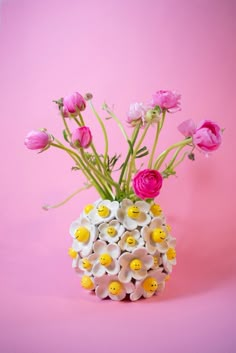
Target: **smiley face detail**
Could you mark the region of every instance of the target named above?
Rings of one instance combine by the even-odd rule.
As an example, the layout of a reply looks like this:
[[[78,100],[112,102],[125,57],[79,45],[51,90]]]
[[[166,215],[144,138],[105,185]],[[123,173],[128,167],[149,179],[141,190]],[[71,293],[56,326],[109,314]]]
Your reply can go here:
[[[88,242],[90,235],[90,234],[89,230],[85,227],[79,227],[75,232],[75,237],[77,240],[78,241],[84,243]]]
[[[164,229],[159,228],[155,228],[152,232],[151,234],[151,238],[154,243],[160,243],[164,241],[165,240],[167,235],[166,234],[163,230]]]
[[[141,270],[142,266],[142,264],[141,260],[137,259],[133,259],[130,263],[130,265],[129,265],[131,270],[136,271],[137,271]]]
[[[110,226],[109,226],[106,231],[107,233],[110,237],[115,237],[113,236],[117,235],[117,231],[114,227]]]
[[[103,254],[101,254],[99,258],[99,260],[100,264],[106,267],[108,267],[112,262],[112,258],[109,254],[105,253]]]
[[[136,239],[131,235],[129,235],[126,240],[126,243],[130,246],[135,246],[136,242]]]
[[[157,204],[153,204],[150,209],[151,213],[152,211],[153,216],[157,217],[157,216],[161,215],[162,211],[161,207],[159,207],[161,206]]]
[[[108,207],[104,205],[100,205],[97,210],[98,215],[102,218],[105,218],[109,216],[110,215],[110,211]]]
[[[137,219],[140,215],[140,211],[139,207],[132,205],[134,206],[130,206],[127,211],[128,218],[129,217],[133,219]]]
[[[88,270],[90,270],[92,266],[92,265],[88,259],[84,258],[82,261],[82,265],[83,269]]]
[[[176,257],[176,250],[173,248],[169,248],[166,253],[166,255],[169,261],[170,260],[174,260]]]
[[[142,286],[145,291],[149,293],[154,293],[158,288],[158,284],[155,278],[153,277],[149,277],[147,278],[143,281]]]
[[[86,289],[88,290],[92,290],[94,287],[94,286],[93,282],[89,276],[83,276],[81,280],[81,286]]]
[[[122,284],[120,282],[116,281],[112,281],[109,285],[108,290],[110,294],[115,295],[119,295],[121,293],[122,289]]]

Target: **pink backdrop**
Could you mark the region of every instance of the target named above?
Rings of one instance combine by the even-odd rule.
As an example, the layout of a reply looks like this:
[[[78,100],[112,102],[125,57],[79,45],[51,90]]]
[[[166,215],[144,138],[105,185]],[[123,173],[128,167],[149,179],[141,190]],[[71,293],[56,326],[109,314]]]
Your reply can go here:
[[[1,1],[0,28],[1,54],[0,58],[1,96],[0,110],[1,118],[1,215],[0,272],[1,276],[0,349],[1,353],[84,352],[161,352],[235,352],[235,248],[236,244],[234,215],[235,203],[235,154],[234,120],[235,96],[233,84],[235,76],[235,2],[231,0],[175,0],[99,0],[95,1],[57,0],[32,1],[28,0]],[[55,134],[60,134],[61,124],[52,100],[76,90],[82,93],[92,91],[98,108],[105,101],[115,105],[116,112],[123,120],[130,102],[149,99],[156,90],[161,88],[176,89],[182,94],[182,111],[170,117],[161,141],[161,148],[181,138],[175,127],[184,119],[192,118],[199,122],[202,118],[216,119],[225,130],[223,147],[208,159],[199,154],[195,163],[188,161],[179,168],[178,177],[166,181],[159,200],[167,215],[178,241],[178,264],[163,296],[135,303],[102,301],[80,289],[79,280],[72,270],[67,251],[71,241],[68,232],[69,225],[79,214],[83,205],[97,197],[93,190],[82,194],[60,209],[46,212],[41,209],[41,204],[58,202],[81,185],[84,180],[70,171],[71,162],[62,154],[54,150],[38,155],[25,149],[23,143],[26,133],[33,128],[46,127]],[[123,147],[118,138],[115,142],[112,122],[109,122],[109,131],[113,139],[112,148],[118,151]],[[102,145],[102,137],[94,125],[94,139]]]

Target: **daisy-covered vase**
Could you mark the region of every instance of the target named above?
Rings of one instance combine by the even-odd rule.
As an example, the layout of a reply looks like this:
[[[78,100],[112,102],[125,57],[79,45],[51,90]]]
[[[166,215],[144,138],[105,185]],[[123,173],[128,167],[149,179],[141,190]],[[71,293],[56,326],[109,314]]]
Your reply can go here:
[[[168,279],[173,267],[176,263],[176,240],[171,234],[171,228],[166,222],[165,216],[161,208],[158,204],[141,201],[134,202],[128,199],[124,199],[120,202],[100,199],[93,204],[86,205],[81,215],[70,225],[70,234],[73,240],[69,253],[72,259],[72,266],[80,276],[80,283],[85,290],[92,291],[101,299],[108,298],[118,301],[128,297],[132,302],[142,298],[148,298],[161,292],[165,287],[165,283]]]

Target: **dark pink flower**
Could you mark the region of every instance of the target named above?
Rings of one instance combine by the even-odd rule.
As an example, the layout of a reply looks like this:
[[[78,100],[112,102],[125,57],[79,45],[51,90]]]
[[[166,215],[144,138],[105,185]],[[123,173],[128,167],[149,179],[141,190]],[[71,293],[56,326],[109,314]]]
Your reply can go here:
[[[159,195],[160,190],[162,186],[162,183],[163,179],[161,175],[157,170],[146,169],[141,171],[136,174],[133,180],[133,188],[135,193],[139,198],[144,199],[152,199]]]
[[[25,146],[29,149],[34,150],[39,150],[43,149],[49,145],[51,138],[49,134],[45,131],[38,130],[34,130],[30,132],[29,132],[26,137],[24,141]]]
[[[92,141],[92,135],[90,130],[89,127],[83,126],[84,127],[80,127],[74,130],[72,134],[72,143],[74,147],[77,147],[88,148]]]
[[[222,135],[221,130],[218,124],[209,120],[204,120],[196,127],[195,123],[191,120],[187,120],[180,124],[178,128],[181,133],[186,137],[193,137],[193,144],[201,150],[205,152],[210,152],[218,149],[222,141]]]
[[[152,101],[151,103],[153,107],[158,106],[163,110],[167,110],[169,112],[176,112],[180,110],[181,110],[180,105],[180,101],[181,95],[175,92],[176,91],[164,90],[158,90],[153,96]]]
[[[72,94],[64,97],[63,100],[64,112],[67,113],[74,114],[78,111],[76,110],[82,111],[86,108],[86,104],[85,100],[82,95],[77,92],[76,92]]]

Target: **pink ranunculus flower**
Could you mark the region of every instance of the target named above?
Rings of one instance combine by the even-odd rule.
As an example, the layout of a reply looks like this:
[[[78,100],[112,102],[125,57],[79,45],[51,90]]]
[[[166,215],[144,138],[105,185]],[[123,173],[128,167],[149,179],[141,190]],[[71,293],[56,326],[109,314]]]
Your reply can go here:
[[[72,143],[74,147],[77,147],[88,148],[92,141],[92,135],[90,130],[89,127],[84,126],[76,129],[72,132]]]
[[[77,111],[77,110],[81,111],[85,110],[86,106],[86,102],[82,95],[77,92],[74,92],[73,94],[66,96],[63,99],[63,104],[65,111],[71,114],[75,114]]]
[[[42,130],[34,130],[30,132],[29,132],[26,137],[24,141],[25,146],[29,149],[34,150],[41,150],[48,146],[51,140],[51,138],[49,134],[46,131]]]
[[[181,133],[186,137],[193,137],[193,143],[196,147],[205,152],[210,152],[218,149],[221,143],[222,139],[222,134],[219,125],[214,122],[209,120],[205,120],[201,121],[199,125],[196,127],[195,123],[190,119],[180,124],[178,128]]]
[[[145,116],[147,111],[147,107],[145,107],[143,103],[136,103],[138,102],[130,104],[130,106],[129,110],[127,114],[127,121],[131,126],[135,126],[136,124],[140,122],[144,123],[145,121]]]
[[[181,110],[180,105],[180,101],[181,95],[174,91],[166,90],[158,90],[153,96],[151,104],[153,107],[158,106],[163,110],[167,110],[169,112],[176,112],[180,110]]]
[[[141,171],[136,174],[133,180],[133,188],[135,193],[139,198],[144,199],[152,199],[159,195],[162,184],[163,179],[161,175],[157,170],[146,169]]]

